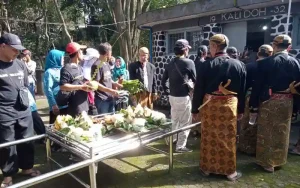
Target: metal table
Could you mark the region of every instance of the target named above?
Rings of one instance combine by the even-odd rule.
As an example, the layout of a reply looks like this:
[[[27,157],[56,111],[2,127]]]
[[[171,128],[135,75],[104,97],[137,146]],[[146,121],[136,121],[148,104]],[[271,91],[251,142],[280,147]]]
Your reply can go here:
[[[168,138],[170,143],[174,142],[173,141],[173,135],[178,133],[195,127],[201,124],[199,123],[195,123],[180,129],[174,130],[175,131],[167,130],[154,130],[143,134],[131,133],[132,134],[121,133],[113,134],[103,138],[99,142],[95,143],[84,144],[73,140],[66,140],[64,135],[60,133],[49,128],[47,129],[46,138],[46,145],[47,159],[49,163],[53,162],[62,168],[58,170],[53,171],[34,178],[32,178],[14,185],[10,187],[18,188],[23,187],[28,187],[48,180],[65,174],[69,174],[71,176],[83,186],[89,188],[97,188],[96,179],[97,167],[98,167],[97,163],[106,159],[120,154],[140,147],[145,147],[154,151],[157,152],[169,155],[169,172],[172,172],[173,166],[173,144],[169,144],[169,153],[168,153],[146,145],[150,143],[161,139]],[[83,161],[77,163],[66,167],[64,167],[61,165],[51,157],[51,153],[50,140],[60,145],[76,156],[80,157]],[[71,173],[76,170],[83,168],[89,166],[90,185],[84,182]]]

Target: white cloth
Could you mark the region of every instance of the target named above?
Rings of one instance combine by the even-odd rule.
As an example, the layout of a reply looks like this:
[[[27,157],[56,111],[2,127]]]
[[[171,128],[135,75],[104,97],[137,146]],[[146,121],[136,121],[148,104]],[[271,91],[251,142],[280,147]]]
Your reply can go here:
[[[83,75],[85,79],[90,80],[91,80],[91,68],[93,64],[97,61],[97,58],[92,58],[92,59],[84,61],[83,66]]]
[[[148,88],[148,78],[146,64],[145,64],[143,68],[144,74],[144,88]]]
[[[25,63],[26,66],[28,70],[28,81],[31,85],[31,83],[35,85],[35,78],[36,66],[36,62],[32,60],[31,60],[27,63]]]
[[[169,96],[169,100],[171,107],[172,130],[175,130],[186,126],[191,124],[192,120],[191,107],[191,100],[189,96],[183,97],[177,97]],[[177,140],[176,149],[178,149],[186,147],[187,139],[190,132],[190,130],[185,130],[187,131],[179,132]]]
[[[84,55],[84,60],[87,61],[93,59],[93,58],[97,58],[97,60],[100,56],[99,52],[95,49],[93,48],[87,48],[86,51],[86,55]]]

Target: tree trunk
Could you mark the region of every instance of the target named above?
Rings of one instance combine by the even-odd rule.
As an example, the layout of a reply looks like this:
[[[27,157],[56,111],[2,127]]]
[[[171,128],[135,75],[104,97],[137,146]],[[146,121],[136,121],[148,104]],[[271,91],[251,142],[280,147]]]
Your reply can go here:
[[[140,31],[136,28],[135,19],[136,21],[136,16],[148,10],[149,10],[151,0],[114,0],[110,2],[106,0],[106,4],[116,25],[117,30],[121,36],[119,41],[120,49],[120,55],[123,56],[124,60],[127,62],[136,60],[139,46]]]
[[[10,33],[10,29],[11,30],[7,17],[8,19],[8,14],[7,9],[6,9],[4,0],[2,0],[1,3],[1,17],[3,17],[6,19],[2,19],[1,22],[1,34],[2,36],[5,32]]]
[[[58,13],[62,23],[63,23],[63,29],[65,34],[71,43],[73,41],[71,36],[68,31],[63,15],[61,11],[60,12],[60,8],[58,4],[57,0],[53,0],[53,2],[54,2],[57,13]]]

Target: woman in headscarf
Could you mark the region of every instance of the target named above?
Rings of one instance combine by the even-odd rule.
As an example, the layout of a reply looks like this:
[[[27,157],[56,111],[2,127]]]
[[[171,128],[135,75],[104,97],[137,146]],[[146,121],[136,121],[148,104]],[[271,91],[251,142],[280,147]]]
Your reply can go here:
[[[126,64],[123,58],[119,56],[118,56],[115,61],[115,65],[114,68],[112,72],[113,81],[117,82],[120,84],[122,84],[123,80],[128,80],[129,78],[128,72],[126,68]],[[124,96],[119,98],[116,100],[115,109],[117,111],[121,110],[122,108],[126,108],[128,105],[128,97]],[[119,88],[114,88],[117,89]]]
[[[64,53],[65,52],[54,49],[49,52],[46,58],[46,62],[45,69],[43,84],[44,86],[44,91],[48,101],[50,113],[49,117],[50,117],[49,123],[52,124],[55,122],[57,116],[59,115],[63,115],[67,114],[67,106],[58,106],[56,102],[55,98],[60,88],[59,86],[60,76],[60,71],[63,65],[64,61]]]
[[[123,80],[128,80],[129,78],[128,73],[126,68],[126,64],[123,58],[119,56],[116,58],[115,65],[115,66],[113,70],[113,79],[114,81],[118,81],[120,84],[122,81]]]

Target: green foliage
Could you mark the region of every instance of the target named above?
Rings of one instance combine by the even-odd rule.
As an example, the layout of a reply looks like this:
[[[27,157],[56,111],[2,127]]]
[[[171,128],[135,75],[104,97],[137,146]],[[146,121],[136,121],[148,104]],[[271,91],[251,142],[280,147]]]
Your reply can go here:
[[[32,51],[33,57],[41,66],[43,66],[47,52],[54,47],[63,51],[68,42],[68,40],[65,36],[62,29],[62,25],[57,24],[55,25],[51,24],[45,25],[44,23],[46,20],[44,14],[46,13],[47,22],[62,23],[55,8],[53,0],[15,0],[8,3],[6,7],[8,14],[8,18],[18,19],[23,21],[15,21],[9,20],[11,32],[20,36],[23,42],[25,47]],[[116,32],[116,25],[113,25],[114,21],[109,11],[105,0],[59,0],[60,9],[63,15],[69,31],[74,41],[81,42],[95,48],[99,43],[109,41],[113,46],[113,55],[116,56],[120,55],[121,48],[118,42],[122,33]],[[179,3],[184,3],[192,0],[151,0],[150,9],[151,10],[173,6]],[[149,47],[149,31],[142,31],[140,37],[139,46],[145,46]],[[88,25],[108,25],[103,27],[94,27]],[[23,22],[26,21],[35,21],[36,23]],[[47,37],[46,30],[49,37],[49,41]],[[110,6],[114,6],[111,2]],[[46,2],[46,8],[44,3],[44,2]]]

